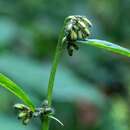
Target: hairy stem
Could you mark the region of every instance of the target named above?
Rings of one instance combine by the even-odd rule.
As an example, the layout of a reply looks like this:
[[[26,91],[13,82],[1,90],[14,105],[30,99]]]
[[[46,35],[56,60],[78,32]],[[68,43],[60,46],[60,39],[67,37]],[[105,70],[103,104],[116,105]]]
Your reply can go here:
[[[59,37],[58,42],[56,49],[56,50],[52,66],[50,75],[49,80],[48,87],[48,91],[47,96],[48,104],[51,108],[52,98],[53,89],[54,85],[55,77],[57,69],[61,55],[64,48],[64,45],[62,41],[64,34],[64,28],[66,21],[65,19],[64,24]],[[49,130],[49,117],[48,116],[44,118],[46,119],[43,119],[42,126],[42,130]]]

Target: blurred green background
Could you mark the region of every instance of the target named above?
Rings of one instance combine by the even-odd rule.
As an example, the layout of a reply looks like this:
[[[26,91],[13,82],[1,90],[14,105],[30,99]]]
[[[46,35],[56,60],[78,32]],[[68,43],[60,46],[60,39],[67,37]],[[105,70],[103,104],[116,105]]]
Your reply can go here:
[[[0,72],[8,76],[23,88],[30,96],[38,107],[45,97],[47,90],[47,84],[54,54],[57,43],[59,33],[65,18],[69,15],[84,15],[88,17],[93,24],[91,31],[92,34],[91,38],[106,40],[113,42],[125,47],[130,48],[130,2],[129,0],[54,0],[0,0]],[[65,49],[60,63],[56,77],[53,99],[53,105],[56,111],[56,116],[64,123],[64,127],[59,126],[56,122],[52,121],[51,124],[51,130],[95,130],[130,130],[130,103],[129,99],[130,71],[130,62],[129,58],[112,54],[100,49],[87,46],[89,47],[81,47],[79,51],[75,52],[73,57],[69,57]],[[17,98],[1,87],[0,90],[0,130],[39,130],[41,125],[40,121],[37,119],[32,122],[27,126],[23,126],[21,122],[17,120],[16,113],[12,107],[14,103],[20,102]]]

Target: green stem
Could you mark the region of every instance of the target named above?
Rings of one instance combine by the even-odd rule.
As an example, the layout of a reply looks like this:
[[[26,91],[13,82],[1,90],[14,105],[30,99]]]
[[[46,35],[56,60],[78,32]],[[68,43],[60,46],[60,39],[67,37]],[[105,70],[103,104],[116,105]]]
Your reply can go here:
[[[58,42],[56,49],[56,50],[52,66],[50,75],[49,80],[48,87],[48,91],[47,96],[48,104],[51,108],[52,98],[53,89],[55,78],[55,77],[57,69],[61,55],[64,48],[64,45],[62,41],[64,34],[64,28],[66,21],[65,19],[65,21],[59,37]],[[43,120],[42,125],[42,130],[49,130],[49,118],[47,117]]]
[[[54,84],[55,77],[56,73],[60,58],[62,53],[63,47],[61,43],[62,43],[61,39],[62,40],[60,37],[57,45],[56,52],[55,54],[53,63],[50,75],[48,86],[48,93],[47,97],[49,106],[51,106],[52,99],[52,95]]]
[[[48,130],[49,128],[49,121],[48,117],[44,117],[42,124],[42,129],[40,130]]]

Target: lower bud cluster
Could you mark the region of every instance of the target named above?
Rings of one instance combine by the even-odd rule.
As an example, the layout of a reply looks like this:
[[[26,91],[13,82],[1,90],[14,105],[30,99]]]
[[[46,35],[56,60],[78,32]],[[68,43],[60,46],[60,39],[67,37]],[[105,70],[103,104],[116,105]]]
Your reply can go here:
[[[42,107],[35,108],[35,110],[33,113],[32,109],[31,111],[29,107],[23,104],[19,104],[19,103],[14,105],[14,107],[17,111],[18,109],[19,114],[18,115],[18,119],[22,120],[22,123],[25,125],[27,125],[33,117],[36,118],[36,117],[40,117],[41,119],[45,118],[43,117],[46,116],[54,114],[54,110],[50,107],[48,106],[48,102],[45,100],[42,105]]]
[[[88,28],[92,26],[91,22],[84,16],[70,16],[66,19],[65,34],[63,39],[64,40],[62,41],[67,43],[67,47],[68,53],[71,57],[73,54],[74,49],[78,50],[79,47],[78,46],[75,42],[77,40],[83,40],[89,37],[90,35],[89,29]]]

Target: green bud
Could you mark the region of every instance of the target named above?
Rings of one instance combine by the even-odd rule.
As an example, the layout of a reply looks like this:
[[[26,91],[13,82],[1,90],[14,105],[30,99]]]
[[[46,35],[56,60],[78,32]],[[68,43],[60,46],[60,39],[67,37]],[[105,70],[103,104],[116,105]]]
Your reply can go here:
[[[84,38],[88,37],[90,34],[90,30],[89,32],[88,28],[86,28],[82,30]]]
[[[85,17],[82,17],[82,20],[87,26],[92,27],[92,23]]]
[[[49,107],[44,109],[44,114],[46,115],[55,113],[53,112],[55,111],[51,108]]]
[[[73,29],[76,33],[79,29],[80,30],[79,26],[75,25],[73,25]]]
[[[21,119],[27,116],[27,113],[25,112],[20,112],[18,116],[18,119]]]
[[[70,33],[70,39],[73,41],[77,40],[77,33],[76,32],[72,30]]]
[[[23,104],[18,104],[20,103],[14,105],[15,110],[16,109],[21,110],[29,110],[29,108]]]
[[[32,115],[35,117],[37,117],[44,113],[44,109],[46,108],[36,108],[34,113]],[[46,107],[45,105],[44,107]]]
[[[23,120],[23,124],[26,125],[29,123],[30,119],[31,118],[26,118]]]
[[[81,31],[78,31],[78,39],[83,39],[83,35]]]
[[[44,100],[42,104],[43,107],[47,107],[48,105],[48,100]]]
[[[69,22],[66,27],[65,26],[66,31],[71,31],[73,27],[73,23],[71,22]]]
[[[80,20],[78,22],[78,27],[79,25],[80,29],[82,29],[86,28],[86,24]]]

